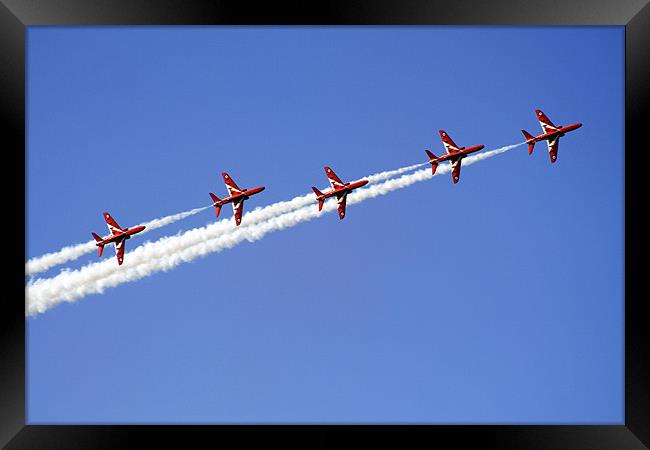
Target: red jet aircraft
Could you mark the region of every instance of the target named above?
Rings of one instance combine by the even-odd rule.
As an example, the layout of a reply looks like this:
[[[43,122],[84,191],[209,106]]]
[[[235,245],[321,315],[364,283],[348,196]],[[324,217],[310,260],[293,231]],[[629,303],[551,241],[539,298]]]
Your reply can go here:
[[[98,257],[102,256],[103,249],[106,244],[114,244],[118,264],[122,266],[125,248],[125,241],[129,239],[133,235],[140,232],[145,229],[145,226],[138,226],[131,229],[127,228],[121,228],[108,212],[103,212],[103,216],[106,222],[111,235],[105,238],[102,238],[93,232],[92,235],[97,242],[95,246],[98,246]]]
[[[467,148],[465,147],[458,147],[447,133],[443,130],[439,130],[439,133],[447,153],[445,156],[438,157],[428,150],[425,151],[430,160],[428,161],[432,166],[432,174],[435,174],[438,164],[438,163],[449,160],[452,168],[452,179],[454,184],[458,183],[461,169],[461,160],[472,153],[479,151],[484,148],[484,145],[479,145]]]
[[[338,212],[341,220],[345,218],[346,200],[347,195],[355,189],[363,186],[367,184],[369,180],[362,180],[355,182],[343,183],[330,167],[325,166],[324,169],[332,188],[329,192],[323,193],[315,187],[311,187],[317,197],[319,209],[321,211],[325,201],[328,197],[336,196],[338,204]]]
[[[537,109],[536,114],[543,131],[543,134],[537,136],[533,136],[523,129],[522,132],[525,137],[528,144],[528,155],[532,154],[535,143],[546,139],[550,158],[550,163],[555,163],[557,159],[557,155],[559,140],[566,133],[582,127],[582,123],[576,123],[568,126],[554,125],[550,119],[539,109]]]
[[[212,206],[216,207],[216,218],[218,218],[222,206],[228,203],[232,203],[233,211],[237,227],[240,225],[243,211],[243,205],[244,201],[249,199],[249,197],[262,191],[266,188],[263,186],[250,189],[240,189],[226,172],[222,172],[222,176],[230,196],[220,200],[217,196],[210,192],[209,194],[214,202]]]

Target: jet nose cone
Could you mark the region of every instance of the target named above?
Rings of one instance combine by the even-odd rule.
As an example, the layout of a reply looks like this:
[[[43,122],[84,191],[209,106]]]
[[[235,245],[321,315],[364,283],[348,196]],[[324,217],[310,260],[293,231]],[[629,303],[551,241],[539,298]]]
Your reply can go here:
[[[576,126],[576,128],[580,128],[582,125],[582,123],[577,123]]]

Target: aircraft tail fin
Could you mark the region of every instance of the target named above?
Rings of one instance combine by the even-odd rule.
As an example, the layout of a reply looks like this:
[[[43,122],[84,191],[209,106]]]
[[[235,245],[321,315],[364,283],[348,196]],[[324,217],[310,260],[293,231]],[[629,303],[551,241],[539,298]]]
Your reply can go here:
[[[522,131],[522,133],[526,139],[526,141],[530,141],[535,138],[525,130],[520,130]],[[536,142],[529,142],[528,145],[528,154],[531,155],[533,151],[535,143]]]
[[[97,233],[92,232],[92,235],[94,239],[98,242],[102,242],[102,238],[96,234]],[[103,252],[104,245],[102,244],[103,245],[98,245],[98,256],[101,257]]]
[[[432,165],[432,175],[434,175],[436,171],[438,164],[439,163],[431,162],[431,160],[437,159],[437,156],[427,149],[425,149],[425,151],[430,160],[430,164]]]
[[[215,204],[221,201],[220,200],[215,194],[214,194],[210,192],[209,194],[211,198]],[[216,218],[218,219],[220,213],[221,205],[212,205],[215,207],[216,213]]]
[[[324,199],[322,198],[323,194],[320,190],[315,187],[312,186],[312,190],[313,190],[317,197],[319,209],[319,211],[321,211],[324,204]]]
[[[521,130],[523,134],[527,141],[533,139],[534,137],[525,130]]]

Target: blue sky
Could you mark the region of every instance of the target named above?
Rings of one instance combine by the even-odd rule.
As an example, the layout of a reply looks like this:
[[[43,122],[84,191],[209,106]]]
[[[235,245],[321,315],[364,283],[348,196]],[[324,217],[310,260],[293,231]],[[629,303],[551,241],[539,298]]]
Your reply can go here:
[[[432,423],[624,423],[623,262],[624,27],[345,27],[47,28],[28,29],[27,259],[90,239],[90,231],[107,234],[100,212],[109,210],[123,227],[211,203],[207,192],[225,195],[220,173],[226,169],[242,187],[268,186],[245,204],[247,210],[303,194],[325,183],[323,165],[329,165],[346,180],[425,161],[424,148],[443,153],[437,130],[444,127],[459,145],[486,144],[486,150],[522,141],[521,129],[540,133],[533,109],[540,108],[557,124],[583,122],[583,127],[561,139],[557,164],[551,165],[543,142],[530,158],[523,147],[463,169],[458,186],[446,175],[350,207],[343,222],[334,213],[237,247],[51,310],[27,320],[28,422],[33,423],[427,422]],[[129,241],[127,252],[143,242],[213,222],[215,213],[210,210]],[[63,267],[76,268],[98,259],[93,253]],[[61,266],[41,275],[57,275]]]

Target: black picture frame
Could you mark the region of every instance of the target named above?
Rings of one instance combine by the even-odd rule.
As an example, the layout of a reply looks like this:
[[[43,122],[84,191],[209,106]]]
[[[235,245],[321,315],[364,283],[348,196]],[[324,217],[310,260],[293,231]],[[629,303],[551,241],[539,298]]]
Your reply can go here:
[[[470,445],[481,448],[554,449],[562,448],[617,449],[638,449],[650,445],[650,379],[646,301],[641,291],[643,243],[641,228],[643,221],[635,211],[645,209],[641,171],[644,165],[640,160],[648,151],[643,132],[648,120],[648,84],[650,80],[650,6],[646,0],[566,0],[561,2],[501,0],[486,2],[467,0],[445,2],[426,0],[325,1],[313,4],[298,1],[253,3],[242,1],[152,0],[0,0],[0,72],[3,154],[10,157],[2,178],[4,209],[10,212],[13,234],[18,228],[15,217],[22,210],[26,225],[26,182],[24,178],[25,198],[14,194],[18,180],[11,176],[22,168],[25,175],[25,75],[26,27],[48,25],[235,25],[246,24],[359,25],[625,25],[625,199],[625,376],[625,425],[455,425],[413,427],[428,434],[428,443],[450,438],[456,447]],[[125,448],[135,441],[187,447],[189,441],[205,440],[206,445],[217,445],[224,431],[244,444],[249,443],[248,427],[148,425],[62,426],[26,425],[25,394],[25,309],[19,298],[24,296],[24,285],[18,285],[18,257],[5,257],[11,263],[4,271],[7,276],[1,309],[2,336],[0,342],[0,444],[10,449],[71,448]],[[277,434],[277,427],[258,425],[255,432],[280,437],[286,445],[287,433]],[[327,442],[322,429],[301,426],[319,434],[319,443]],[[373,427],[370,431],[383,439],[387,427]],[[10,238],[14,245],[9,254],[18,255],[19,240]],[[548,53],[539,55],[543,64]],[[20,250],[26,256],[26,244]]]

